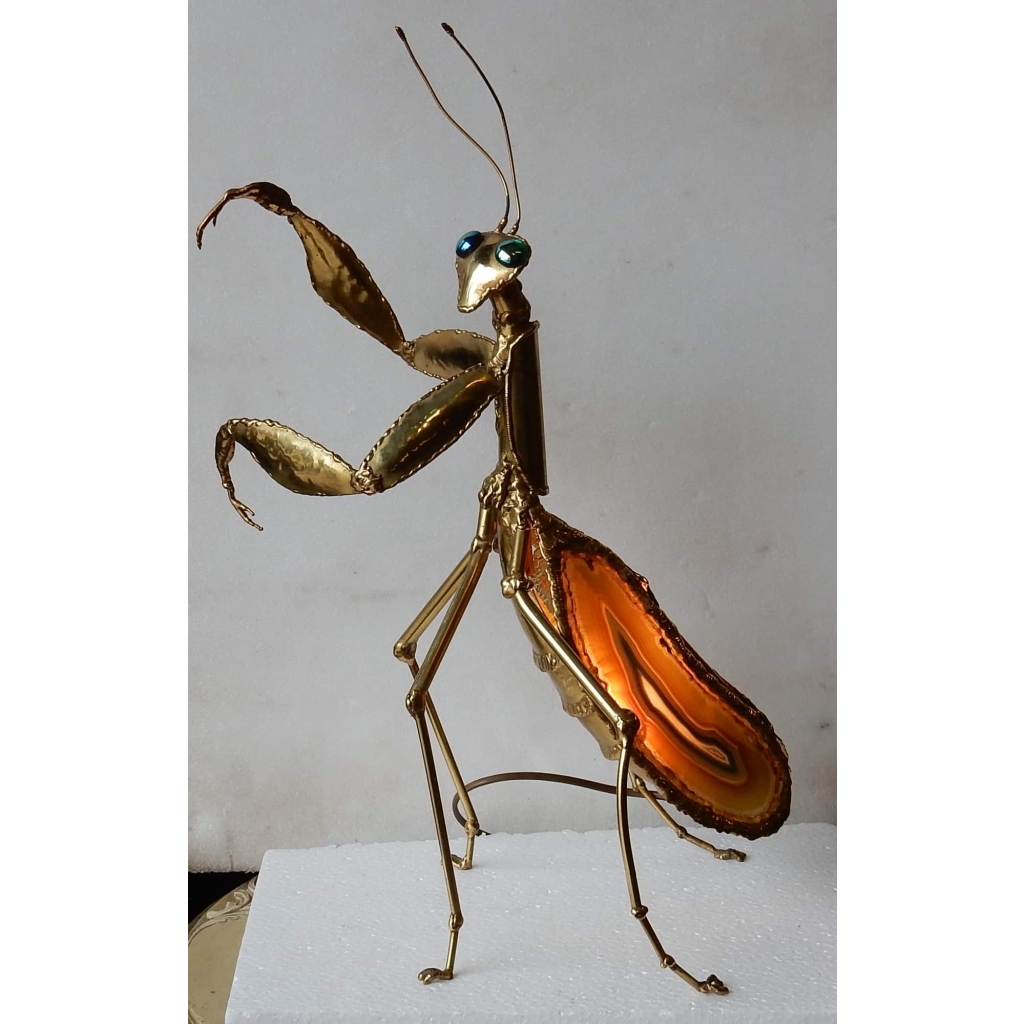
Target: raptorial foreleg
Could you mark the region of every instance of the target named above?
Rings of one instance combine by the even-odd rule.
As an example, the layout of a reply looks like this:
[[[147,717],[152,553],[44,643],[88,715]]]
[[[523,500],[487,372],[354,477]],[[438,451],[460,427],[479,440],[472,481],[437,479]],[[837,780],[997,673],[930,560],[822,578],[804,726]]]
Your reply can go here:
[[[317,442],[274,420],[233,419],[224,424],[217,433],[215,456],[222,483],[234,508],[249,525],[261,529],[252,518],[253,512],[237,498],[229,467],[237,443],[243,446],[275,481],[298,494],[325,496],[377,493],[399,484],[445,451],[467,430],[496,395],[500,383],[487,368],[478,365],[441,384],[412,404],[380,439],[356,468]]]
[[[334,496],[365,492],[367,488],[367,475],[359,476],[355,470],[339,456],[289,427],[272,420],[233,419],[222,425],[217,434],[215,446],[215,457],[222,484],[233,506],[245,522],[261,531],[261,526],[254,521],[252,510],[237,498],[229,467],[237,443],[241,444],[275,481],[293,492],[309,495]]]
[[[265,209],[289,221],[303,245],[312,287],[323,300],[353,325],[367,332],[416,369],[428,375],[448,380],[469,367],[485,362],[494,355],[494,341],[473,332],[457,329],[441,329],[407,341],[394,311],[366,268],[349,245],[325,226],[296,207],[284,189],[270,182],[254,182],[245,186],[228,189],[201,222],[196,231],[196,243],[201,249],[205,228],[216,224],[218,216],[227,204],[238,199],[250,199]]]

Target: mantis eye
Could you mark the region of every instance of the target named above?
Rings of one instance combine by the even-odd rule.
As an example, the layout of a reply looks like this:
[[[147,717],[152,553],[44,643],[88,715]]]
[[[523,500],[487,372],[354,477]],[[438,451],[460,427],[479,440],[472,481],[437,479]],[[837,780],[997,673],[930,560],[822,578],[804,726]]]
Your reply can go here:
[[[512,268],[518,267],[526,264],[531,256],[531,249],[526,241],[517,237],[512,237],[498,244],[495,250],[495,259],[504,266]]]
[[[456,245],[456,252],[457,256],[462,257],[468,256],[479,246],[483,239],[482,233],[476,230],[465,233],[459,240]]]

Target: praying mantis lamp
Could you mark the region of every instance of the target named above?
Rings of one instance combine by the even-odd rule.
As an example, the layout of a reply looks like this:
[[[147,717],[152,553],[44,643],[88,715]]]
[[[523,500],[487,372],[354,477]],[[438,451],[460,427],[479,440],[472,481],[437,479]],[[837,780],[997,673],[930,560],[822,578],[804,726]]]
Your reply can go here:
[[[444,967],[423,969],[418,978],[425,983],[452,978],[462,917],[455,870],[472,868],[475,838],[483,833],[468,792],[495,780],[538,778],[615,791],[618,831],[631,911],[652,944],[660,962],[702,993],[725,994],[728,988],[712,973],[700,981],[665,951],[642,902],[628,827],[628,797],[647,800],[678,835],[721,859],[744,860],[743,852],[715,847],[688,833],[662,805],[670,804],[704,826],[753,839],[777,832],[789,814],[791,783],[786,751],[765,715],[699,657],[664,613],[646,581],[605,546],[546,511],[539,499],[548,493],[537,328],[520,280],[532,257],[531,247],[519,233],[521,211],[513,156],[503,109],[486,76],[449,26],[444,25],[487,84],[502,117],[517,217],[509,228],[510,191],[502,169],[442,106],[400,28],[397,32],[439,108],[496,169],[505,191],[505,210],[493,231],[469,230],[455,244],[459,311],[468,313],[490,302],[495,337],[446,328],[408,340],[386,298],[348,244],[294,205],[287,191],[266,181],[228,190],[196,229],[197,244],[228,202],[245,198],[288,220],[304,247],[313,289],[328,305],[417,370],[441,382],[402,413],[357,467],[301,433],[276,421],[239,418],[226,421],[216,435],[216,465],[231,504],[246,523],[259,529],[251,510],[237,498],[229,466],[240,444],[277,483],[301,495],[372,495],[391,489],[426,466],[461,438],[490,404],[495,406],[498,462],[480,489],[477,528],[468,550],[395,644],[394,653],[413,675],[405,703],[418,731],[450,906],[449,939]],[[501,586],[532,646],[536,665],[552,677],[565,711],[589,731],[617,767],[614,788],[563,776],[515,773],[464,783],[431,696],[431,686],[491,554],[496,552],[502,569]],[[463,855],[451,854],[433,749],[435,740],[452,777],[467,841]],[[442,621],[421,663],[417,658],[417,642],[443,611]]]

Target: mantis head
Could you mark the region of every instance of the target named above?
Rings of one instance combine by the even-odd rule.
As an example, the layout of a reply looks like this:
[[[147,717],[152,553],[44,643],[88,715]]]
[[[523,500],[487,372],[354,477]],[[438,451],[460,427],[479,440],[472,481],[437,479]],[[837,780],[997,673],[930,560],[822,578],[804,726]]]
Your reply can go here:
[[[499,230],[483,233],[474,230],[463,235],[456,245],[456,266],[458,277],[458,309],[465,313],[475,310],[493,293],[499,291],[517,278],[530,259],[531,249],[526,240],[515,234],[508,234]]]

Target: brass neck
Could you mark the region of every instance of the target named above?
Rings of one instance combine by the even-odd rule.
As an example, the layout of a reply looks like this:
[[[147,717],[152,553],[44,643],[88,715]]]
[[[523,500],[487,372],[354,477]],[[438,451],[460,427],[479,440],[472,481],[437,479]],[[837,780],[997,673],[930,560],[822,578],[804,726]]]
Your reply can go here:
[[[526,330],[530,323],[531,307],[524,295],[521,284],[517,280],[511,282],[503,288],[491,294],[490,299],[493,308],[492,321],[496,332],[509,338],[514,338]]]

